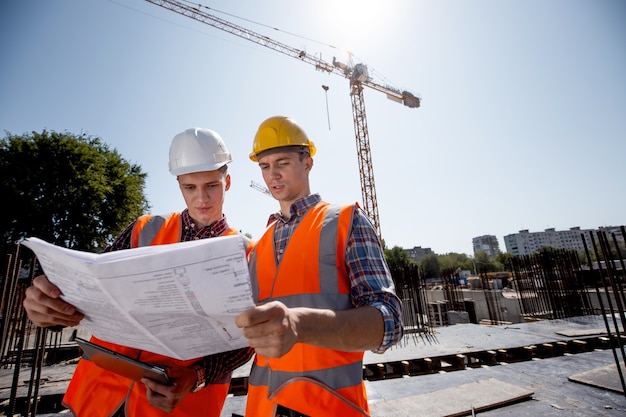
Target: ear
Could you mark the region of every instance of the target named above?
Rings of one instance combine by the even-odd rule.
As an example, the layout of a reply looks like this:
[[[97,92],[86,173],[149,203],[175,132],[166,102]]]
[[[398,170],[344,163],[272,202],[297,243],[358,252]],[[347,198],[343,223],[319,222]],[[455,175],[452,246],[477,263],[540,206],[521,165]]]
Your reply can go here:
[[[230,187],[231,183],[231,179],[230,174],[227,174],[225,178],[225,191],[228,191]]]
[[[303,161],[305,164],[305,170],[308,172],[310,172],[314,164],[314,161],[312,157],[308,157]]]

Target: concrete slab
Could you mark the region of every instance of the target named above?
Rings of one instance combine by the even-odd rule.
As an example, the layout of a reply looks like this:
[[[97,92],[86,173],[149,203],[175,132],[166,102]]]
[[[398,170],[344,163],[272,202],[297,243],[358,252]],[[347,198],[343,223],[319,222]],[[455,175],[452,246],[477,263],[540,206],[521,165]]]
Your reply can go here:
[[[566,330],[557,332],[557,334],[569,337],[581,337],[599,335],[606,335],[607,333],[606,328],[598,328],[596,329],[573,330]]]
[[[622,361],[619,368],[614,364],[609,365],[593,369],[572,375],[567,378],[571,381],[576,382],[596,387],[613,391],[619,393],[625,393],[622,384],[621,385],[622,378],[626,378],[624,374],[625,367]],[[620,379],[620,371],[622,375]]]
[[[540,321],[499,326],[487,326],[468,323],[458,324],[451,326],[434,328],[434,333],[431,339],[409,336],[405,338],[400,346],[393,347],[383,354],[378,354],[367,351],[364,356],[364,364],[370,364],[467,353],[488,350],[504,349],[539,344],[556,341],[567,341],[581,336],[560,334],[568,331],[575,332],[591,329],[595,330],[604,326],[603,317],[599,316],[587,316],[565,319]]]
[[[385,411],[381,412],[378,404],[393,402],[400,399],[423,396],[435,400],[430,394],[438,391],[452,394],[443,400],[452,403],[457,402],[458,398],[479,397],[488,394],[483,390],[462,394],[460,387],[471,387],[477,381],[492,379],[516,386],[533,393],[528,400],[506,403],[494,408],[481,411],[478,415],[485,417],[537,416],[548,417],[612,417],[626,415],[626,397],[615,392],[568,381],[568,375],[606,366],[613,362],[612,350],[588,352],[545,359],[450,372],[444,372],[418,376],[371,381],[366,381],[366,388],[369,401],[372,408],[371,417],[388,417]],[[228,396],[221,417],[244,416],[246,396]],[[412,408],[414,416],[428,416]]]
[[[608,365],[614,362],[612,350],[605,350],[574,354],[502,365],[488,366],[463,370],[376,381],[367,381],[366,385],[369,401],[374,404],[382,401],[389,402],[397,399],[419,395],[424,395],[436,391],[456,388],[476,381],[492,378],[535,392],[528,401],[509,403],[499,407],[479,412],[481,417],[540,416],[545,417],[577,417],[626,415],[626,397],[618,393],[568,381],[568,375]],[[448,398],[448,402],[455,402],[457,398],[456,394]],[[372,413],[372,417],[386,417],[385,414]],[[484,392],[475,392],[476,397]]]
[[[39,391],[39,395],[56,395],[64,393],[70,381],[76,366],[75,364],[69,364],[67,365],[56,365],[43,367],[40,378]],[[14,377],[13,375],[14,369],[3,369],[0,373],[0,401],[5,400],[10,398]],[[17,393],[17,397],[27,397],[29,388],[28,384],[31,378],[31,374],[32,368],[26,367],[20,369],[20,373],[18,378]]]
[[[412,417],[418,415],[424,417],[455,417],[480,412],[507,404],[530,398],[534,392],[522,387],[516,386],[494,378],[490,378],[423,394],[406,397],[394,400],[376,402],[370,405],[371,416],[398,417]]]

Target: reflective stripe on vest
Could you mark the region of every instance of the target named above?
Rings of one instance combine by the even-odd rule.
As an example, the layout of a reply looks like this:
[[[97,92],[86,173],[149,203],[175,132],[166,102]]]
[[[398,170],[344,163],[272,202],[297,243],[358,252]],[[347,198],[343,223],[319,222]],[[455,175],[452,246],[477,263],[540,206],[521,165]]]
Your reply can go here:
[[[282,385],[294,377],[303,376],[326,382],[329,387],[336,390],[360,384],[362,381],[362,374],[363,370],[361,361],[353,363],[326,369],[300,372],[280,372],[272,371],[266,366],[256,363],[249,376],[249,383],[253,385],[268,385],[270,393],[276,390]]]
[[[137,247],[149,246],[156,235],[160,231],[162,226],[165,221],[165,217],[159,215],[155,215],[157,216],[152,216],[144,226],[139,233]]]
[[[256,301],[279,300],[289,307],[326,308],[340,310],[352,308],[350,283],[345,266],[344,252],[355,206],[337,206],[322,202],[309,209],[293,232],[282,256],[280,264],[276,265],[274,240],[275,224],[269,227],[253,251],[250,264],[251,277]],[[277,359],[270,359],[257,354],[249,379],[247,414],[262,417],[273,417],[272,411],[275,404],[280,404],[310,416],[325,415],[359,416],[367,415],[368,406],[362,376],[362,364],[363,352],[345,352],[296,343],[288,353]]]
[[[133,229],[131,243],[131,247],[134,248],[160,244],[180,242],[182,235],[182,219],[179,213],[172,213],[165,215],[145,215],[138,218]]]

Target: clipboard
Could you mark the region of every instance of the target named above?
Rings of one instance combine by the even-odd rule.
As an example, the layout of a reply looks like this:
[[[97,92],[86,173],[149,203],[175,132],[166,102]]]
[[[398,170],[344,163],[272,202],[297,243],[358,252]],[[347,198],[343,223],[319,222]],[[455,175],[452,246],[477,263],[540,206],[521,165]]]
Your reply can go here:
[[[82,351],[82,358],[90,361],[100,367],[132,380],[138,380],[144,377],[169,386],[172,382],[167,374],[165,367],[149,363],[145,363],[80,338],[75,338],[76,342]]]

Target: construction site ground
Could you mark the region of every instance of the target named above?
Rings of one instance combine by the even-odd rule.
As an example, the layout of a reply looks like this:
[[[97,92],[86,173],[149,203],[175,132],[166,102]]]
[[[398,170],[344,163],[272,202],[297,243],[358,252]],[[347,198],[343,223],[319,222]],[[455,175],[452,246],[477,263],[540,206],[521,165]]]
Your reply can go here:
[[[586,316],[559,320],[550,320],[494,326],[471,324],[460,324],[435,328],[433,333],[408,335],[400,346],[394,347],[382,355],[366,352],[364,360],[367,390],[372,416],[388,417],[413,416],[434,417],[472,415],[489,416],[626,416],[626,399],[621,382],[624,375],[623,347],[616,343],[615,332],[607,333],[603,316]],[[62,396],[76,364],[45,366],[42,370],[39,392],[41,405],[49,398]],[[233,387],[241,387],[227,398],[221,417],[243,416],[246,402],[245,388],[250,367],[249,363],[233,372]],[[0,369],[0,401],[6,404],[13,382],[13,369]],[[27,394],[30,368],[24,368],[18,382],[18,396]],[[72,416],[66,409],[45,413],[42,408],[41,416]]]

